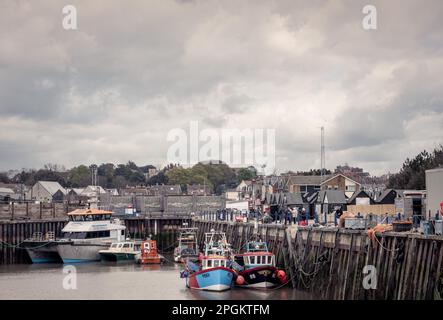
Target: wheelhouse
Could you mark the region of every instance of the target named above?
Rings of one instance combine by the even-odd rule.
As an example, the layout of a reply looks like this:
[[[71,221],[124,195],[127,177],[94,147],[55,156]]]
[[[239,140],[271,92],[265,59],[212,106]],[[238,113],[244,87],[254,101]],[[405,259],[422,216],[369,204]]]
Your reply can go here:
[[[133,251],[134,249],[134,243],[132,242],[119,242],[115,243],[112,243],[110,247],[110,249],[113,249],[123,251]]]
[[[78,209],[68,213],[68,214],[69,221],[77,222],[92,221],[98,221],[111,220],[112,215],[112,211],[101,210],[97,209]]]
[[[249,266],[274,266],[275,264],[275,259],[274,255],[269,253],[270,254],[245,254],[243,257],[243,261],[244,265]]]
[[[229,268],[229,260],[225,258],[220,256],[221,257],[212,257],[204,258],[202,261],[202,268],[203,270],[213,268],[222,267]]]

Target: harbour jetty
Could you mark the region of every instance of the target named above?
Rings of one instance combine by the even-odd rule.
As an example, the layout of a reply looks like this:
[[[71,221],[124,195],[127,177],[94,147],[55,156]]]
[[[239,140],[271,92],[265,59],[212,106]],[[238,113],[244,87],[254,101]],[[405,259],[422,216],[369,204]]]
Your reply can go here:
[[[276,255],[276,264],[285,271],[288,281],[287,286],[312,292],[316,297],[324,299],[440,299],[443,292],[443,265],[443,237],[439,236],[405,232],[394,232],[376,233],[371,236],[367,230],[353,230],[335,227],[287,226],[280,224],[266,224],[247,222],[208,220],[215,213],[201,212],[187,215],[147,217],[133,217],[123,220],[131,237],[140,238],[151,235],[157,242],[160,252],[172,252],[177,242],[178,230],[185,224],[199,229],[198,242],[202,247],[204,234],[212,230],[224,232],[234,251],[240,251],[248,241],[259,240],[268,242],[269,251]],[[68,219],[55,216],[50,218],[23,220],[0,221],[0,264],[28,263],[25,251],[20,248],[20,243],[34,233],[52,231],[57,237]],[[371,267],[375,268],[375,283],[369,280],[369,287],[365,288],[365,278],[374,274]]]
[[[292,287],[310,291],[321,299],[389,299],[402,300],[409,299],[440,299],[443,288],[442,277],[443,240],[441,236],[425,236],[417,234],[394,232],[376,234],[371,239],[366,231],[352,230],[334,227],[288,227],[278,224],[262,224],[216,221],[196,220],[192,223],[203,232],[212,229],[226,232],[228,240],[237,251],[248,241],[259,239],[268,243],[271,251],[276,255],[277,265],[283,266]],[[366,290],[363,284],[365,276],[369,276],[366,265],[375,267],[375,283],[370,283]]]

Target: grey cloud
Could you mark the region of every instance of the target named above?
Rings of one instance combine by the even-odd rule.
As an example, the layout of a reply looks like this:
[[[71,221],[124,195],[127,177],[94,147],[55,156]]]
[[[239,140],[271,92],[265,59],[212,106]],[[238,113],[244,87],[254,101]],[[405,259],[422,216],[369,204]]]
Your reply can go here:
[[[23,166],[36,167],[50,161],[70,166],[85,162],[126,161],[130,158],[145,163],[165,158],[167,132],[174,128],[187,128],[190,120],[200,120],[204,127],[220,129],[227,127],[276,128],[278,169],[307,169],[318,166],[319,126],[324,125],[327,133],[328,167],[344,162],[364,165],[374,173],[397,168],[405,157],[416,151],[432,145],[422,131],[413,134],[411,123],[427,115],[435,115],[436,120],[443,114],[442,93],[443,5],[440,0],[428,1],[426,5],[416,1],[372,1],[378,10],[379,30],[371,32],[361,29],[362,9],[367,1],[285,0],[276,2],[262,1],[145,1],[138,3],[115,1],[71,1],[78,9],[79,30],[67,32],[61,28],[61,5],[51,1],[1,1],[0,22],[0,116],[3,130],[0,134],[0,147],[10,150],[0,158],[0,170]],[[434,121],[429,129],[443,136],[442,125]],[[387,151],[398,147],[395,158]]]

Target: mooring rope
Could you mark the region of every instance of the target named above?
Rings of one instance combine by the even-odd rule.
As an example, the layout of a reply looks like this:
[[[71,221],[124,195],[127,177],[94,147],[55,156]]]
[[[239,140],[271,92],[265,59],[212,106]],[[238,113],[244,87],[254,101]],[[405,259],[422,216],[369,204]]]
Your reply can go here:
[[[49,242],[45,242],[44,244],[35,246],[24,247],[20,247],[20,245],[24,243],[26,240],[23,241],[17,244],[14,244],[8,243],[4,241],[0,240],[0,245],[4,247],[20,249],[34,249],[43,247],[49,244]]]

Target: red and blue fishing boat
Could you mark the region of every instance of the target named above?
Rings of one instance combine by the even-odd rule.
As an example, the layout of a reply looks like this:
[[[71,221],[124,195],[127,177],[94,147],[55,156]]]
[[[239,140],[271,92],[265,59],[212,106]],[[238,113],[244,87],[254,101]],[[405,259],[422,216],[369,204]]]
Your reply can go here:
[[[200,255],[198,264],[188,260],[186,264],[186,268],[181,274],[182,277],[186,278],[186,284],[187,288],[211,291],[223,291],[228,290],[231,288],[234,277],[236,277],[236,273],[231,268],[231,250],[230,246],[227,242],[225,234],[211,230],[211,233],[205,233],[205,249],[204,254]]]
[[[246,244],[246,249],[244,253],[236,255],[234,259],[238,275],[235,280],[235,284],[242,287],[268,289],[266,288],[273,288],[280,285],[284,285],[287,281],[285,272],[283,270],[279,270],[275,265],[275,255],[271,253],[268,249],[266,242],[256,241],[251,241]]]

